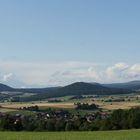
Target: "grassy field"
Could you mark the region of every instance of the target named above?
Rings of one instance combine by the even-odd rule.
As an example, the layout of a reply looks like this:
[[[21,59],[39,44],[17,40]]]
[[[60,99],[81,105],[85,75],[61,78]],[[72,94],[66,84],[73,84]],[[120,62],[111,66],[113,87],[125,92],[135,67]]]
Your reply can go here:
[[[0,132],[0,140],[140,140],[140,130],[130,130],[128,131],[116,131],[98,132]]]

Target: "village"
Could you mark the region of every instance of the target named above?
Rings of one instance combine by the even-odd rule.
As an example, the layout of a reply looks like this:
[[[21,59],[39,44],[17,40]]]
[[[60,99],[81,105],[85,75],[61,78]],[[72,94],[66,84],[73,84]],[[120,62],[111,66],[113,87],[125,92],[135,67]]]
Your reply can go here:
[[[90,124],[95,122],[98,120],[103,120],[108,118],[109,116],[109,114],[105,112],[98,111],[94,113],[84,114],[86,115],[77,114],[73,114],[66,110],[60,109],[53,109],[49,108],[45,111],[41,111],[38,106],[31,106],[29,107],[23,107],[18,109],[24,112],[25,111],[29,111],[34,113],[31,115],[25,115],[21,113],[12,114],[1,112],[0,113],[0,124],[1,128],[9,130],[14,130],[18,131],[25,130],[37,130],[35,129],[41,127],[41,132],[42,130],[51,131],[53,128],[54,132],[58,126],[58,131],[63,131],[67,129],[66,126],[71,125],[71,130],[78,129],[77,127],[78,124],[76,123],[85,124]],[[79,128],[80,126],[80,125],[78,126]],[[78,113],[78,110],[77,111]]]

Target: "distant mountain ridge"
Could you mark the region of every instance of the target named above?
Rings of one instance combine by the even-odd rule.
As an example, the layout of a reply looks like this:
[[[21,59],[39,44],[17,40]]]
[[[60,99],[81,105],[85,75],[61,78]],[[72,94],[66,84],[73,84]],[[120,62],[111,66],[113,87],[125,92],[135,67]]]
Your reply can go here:
[[[38,92],[43,93],[51,90],[55,90],[61,88],[64,90],[68,89],[70,90],[74,89],[75,90],[80,87],[80,89],[85,90],[84,88],[89,89],[92,87],[92,88],[95,87],[100,89],[105,88],[103,89],[107,88],[105,89],[114,88],[127,89],[131,89],[135,90],[140,89],[140,81],[136,80],[138,81],[132,81],[124,83],[116,83],[106,84],[94,83],[80,82],[76,82],[66,86],[62,87],[54,87],[38,88],[13,88],[5,84],[0,83],[0,92],[3,91],[15,91],[30,92]]]
[[[14,88],[11,87],[4,84],[0,83],[0,92],[7,91],[14,91]]]
[[[120,88],[127,89],[136,90],[140,89],[140,81],[136,80],[138,81],[132,81],[124,83],[118,83],[106,84],[102,84],[103,86],[111,88]]]
[[[33,93],[35,94],[27,98],[22,98],[22,99],[27,101],[34,100],[42,100],[42,99],[58,97],[76,95],[107,95],[122,94],[126,94],[131,93],[139,89],[140,89],[140,81],[130,81],[132,82],[123,83],[107,84],[93,83],[79,82],[73,83],[69,85],[63,87],[59,87],[41,88],[25,88],[19,89],[13,88],[3,84],[0,84],[0,92],[5,91],[17,92],[28,93]]]
[[[106,95],[123,94],[127,94],[133,91],[130,91],[132,90],[113,88],[109,88],[104,86],[100,84],[96,84],[81,82],[77,82],[63,87],[54,88],[50,90],[47,90],[47,92],[45,88],[45,92],[43,91],[39,93],[41,94],[37,94],[32,96],[25,99],[24,101],[27,100],[25,101],[36,100],[40,100],[50,98],[60,97],[67,96],[88,95]]]

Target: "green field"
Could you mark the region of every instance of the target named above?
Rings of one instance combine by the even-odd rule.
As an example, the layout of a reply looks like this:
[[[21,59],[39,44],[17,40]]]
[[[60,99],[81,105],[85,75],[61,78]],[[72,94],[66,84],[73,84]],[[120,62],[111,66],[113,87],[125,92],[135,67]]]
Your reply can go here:
[[[0,132],[0,140],[140,140],[140,130],[130,130],[128,131],[116,131],[92,132]]]

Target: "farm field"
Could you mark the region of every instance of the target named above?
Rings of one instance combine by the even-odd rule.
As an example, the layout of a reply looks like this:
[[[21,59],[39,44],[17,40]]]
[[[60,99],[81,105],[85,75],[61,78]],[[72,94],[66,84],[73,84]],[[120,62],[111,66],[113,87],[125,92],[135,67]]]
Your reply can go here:
[[[75,108],[74,103],[75,102],[69,102],[53,103],[49,103],[45,101],[41,101],[43,102],[35,102],[31,103],[33,102],[21,103],[23,102],[19,103],[0,103],[0,106],[3,108],[0,108],[1,112],[15,111],[15,110],[20,108],[21,107],[27,107],[36,105],[40,107],[39,108],[43,109],[50,108],[56,108],[71,109]],[[129,102],[110,102],[112,103],[108,102],[96,101],[93,102],[89,101],[89,103],[94,103],[100,107],[98,108],[101,108],[107,110],[125,109],[129,109],[133,107],[138,107],[140,106],[140,102],[133,101]]]
[[[140,138],[140,130],[128,130],[126,131],[114,131],[90,132],[0,132],[0,139],[5,140],[139,140]]]
[[[74,108],[74,104],[72,103],[54,103],[40,102],[42,103],[35,102],[34,104],[30,102],[26,103],[8,103],[0,104],[3,108],[15,109],[19,109],[21,107],[28,107],[36,105],[40,107],[41,108],[50,108],[48,107],[55,108]]]

